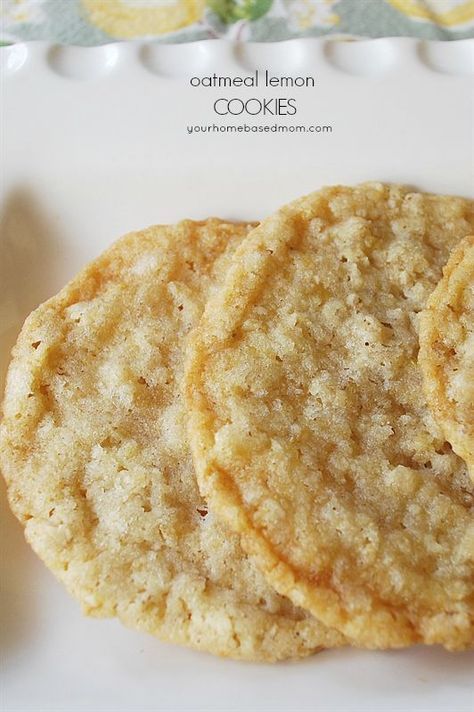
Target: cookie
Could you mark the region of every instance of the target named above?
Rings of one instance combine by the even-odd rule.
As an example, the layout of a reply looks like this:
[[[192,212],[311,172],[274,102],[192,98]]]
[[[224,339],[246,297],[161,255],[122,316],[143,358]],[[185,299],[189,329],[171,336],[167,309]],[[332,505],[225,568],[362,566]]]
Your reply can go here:
[[[420,342],[419,363],[423,373],[426,399],[444,434],[456,453],[466,461],[472,478],[474,479],[474,236],[468,236],[457,246],[444,269],[442,278],[428,300],[426,309],[420,313]]]
[[[166,640],[236,658],[268,661],[307,655],[321,647],[339,645],[344,639],[274,592],[240,547],[239,539],[217,523],[198,491],[185,431],[185,414],[181,394],[184,343],[202,312],[204,301],[225,270],[234,249],[252,227],[211,220],[200,223],[185,221],[174,227],[155,227],[124,237],[27,319],[15,349],[8,375],[0,440],[0,460],[12,509],[24,525],[27,541],[79,602],[87,614],[118,617],[123,623]]]
[[[211,298],[190,344],[186,370],[186,392],[190,410],[189,431],[199,485],[216,513],[241,535],[242,546],[257,558],[258,564],[275,589],[364,647],[379,648],[404,646],[418,642],[439,643],[450,649],[463,649],[474,644],[474,537],[473,490],[464,463],[451,449],[432,418],[424,398],[418,361],[418,317],[438,280],[451,249],[474,228],[473,202],[458,198],[421,194],[404,187],[374,183],[354,187],[330,187],[298,200],[277,212],[252,232],[237,251],[222,288]]]

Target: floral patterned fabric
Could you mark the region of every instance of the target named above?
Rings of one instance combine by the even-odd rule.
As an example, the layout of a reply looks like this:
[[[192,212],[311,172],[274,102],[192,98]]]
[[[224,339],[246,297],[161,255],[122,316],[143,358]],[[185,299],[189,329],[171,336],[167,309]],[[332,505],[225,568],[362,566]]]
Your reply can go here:
[[[373,37],[388,36],[412,36],[430,39],[458,39],[474,37],[474,0],[0,0],[0,41],[5,44],[21,40],[46,40],[65,44],[96,45],[123,39],[149,39],[168,42],[183,42],[209,38],[222,37],[237,40],[272,41],[304,36],[317,36],[329,34]]]

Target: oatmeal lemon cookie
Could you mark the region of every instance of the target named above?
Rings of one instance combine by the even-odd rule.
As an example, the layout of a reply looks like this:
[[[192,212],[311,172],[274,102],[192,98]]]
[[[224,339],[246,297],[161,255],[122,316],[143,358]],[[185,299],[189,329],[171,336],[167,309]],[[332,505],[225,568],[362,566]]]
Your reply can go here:
[[[471,476],[474,480],[474,235],[464,239],[454,251],[445,268],[443,277],[428,300],[426,309],[420,314],[420,346],[419,361],[423,374],[427,400],[448,441],[452,444],[454,451],[467,462]]]
[[[359,644],[370,647],[397,647],[419,642],[440,643],[452,650],[474,645],[474,533],[473,490],[463,461],[452,452],[426,407],[418,365],[418,315],[440,277],[451,248],[474,228],[473,203],[462,199],[421,194],[399,186],[365,184],[355,188],[331,187],[293,202],[259,225],[238,249],[222,287],[210,300],[189,349],[186,388],[190,409],[189,430],[199,485],[218,515],[240,533],[244,548],[255,555],[262,571],[277,590]]]
[[[186,438],[181,390],[184,340],[202,312],[204,301],[225,269],[235,247],[252,227],[211,220],[201,223],[186,221],[174,227],[155,227],[125,237],[28,318],[16,346],[8,376],[1,433],[1,466],[7,482],[11,507],[24,526],[28,542],[90,615],[117,616],[126,624],[174,642],[238,658],[270,660],[307,655],[320,646],[341,645],[343,637],[330,631],[273,591],[241,550],[238,538],[217,524],[198,491]]]

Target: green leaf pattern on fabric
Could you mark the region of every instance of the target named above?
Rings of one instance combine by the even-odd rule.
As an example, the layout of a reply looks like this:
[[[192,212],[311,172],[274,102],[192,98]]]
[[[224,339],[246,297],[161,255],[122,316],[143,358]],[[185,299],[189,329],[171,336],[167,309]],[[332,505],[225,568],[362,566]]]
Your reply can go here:
[[[267,13],[272,4],[273,0],[244,0],[241,2],[238,0],[209,0],[208,5],[209,9],[217,15],[221,21],[227,24],[233,23],[242,20],[247,20],[252,21],[258,19]]]

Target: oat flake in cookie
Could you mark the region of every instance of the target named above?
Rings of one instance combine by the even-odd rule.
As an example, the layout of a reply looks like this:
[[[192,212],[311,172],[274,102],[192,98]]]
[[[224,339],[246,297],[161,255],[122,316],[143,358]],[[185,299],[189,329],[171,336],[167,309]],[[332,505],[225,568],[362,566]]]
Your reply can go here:
[[[8,376],[1,433],[0,459],[13,511],[24,524],[26,536],[34,549],[90,615],[117,616],[126,624],[168,640],[236,658],[270,660],[307,655],[322,646],[340,645],[344,640],[273,591],[240,548],[238,537],[225,530],[212,516],[198,491],[186,437],[181,390],[184,345],[189,332],[200,317],[204,301],[224,272],[236,246],[252,227],[211,220],[201,223],[186,221],[174,227],[156,227],[124,237],[28,318],[16,345]]]
[[[403,646],[420,642],[441,644],[452,650],[474,645],[474,538],[473,488],[463,460],[453,453],[427,407],[418,362],[418,316],[440,278],[450,251],[474,228],[473,203],[462,199],[417,193],[400,186],[375,184],[328,188],[298,200],[277,212],[253,231],[237,251],[221,290],[210,299],[189,351],[186,390],[191,411],[189,429],[199,485],[218,515],[240,533],[244,548],[255,555],[268,580],[279,591],[361,645],[377,648]]]
[[[474,480],[474,236],[468,236],[456,247],[445,268],[443,276],[427,303],[427,308],[420,314],[420,346],[419,361],[423,374],[427,400],[446,437],[457,454],[465,460]]]

